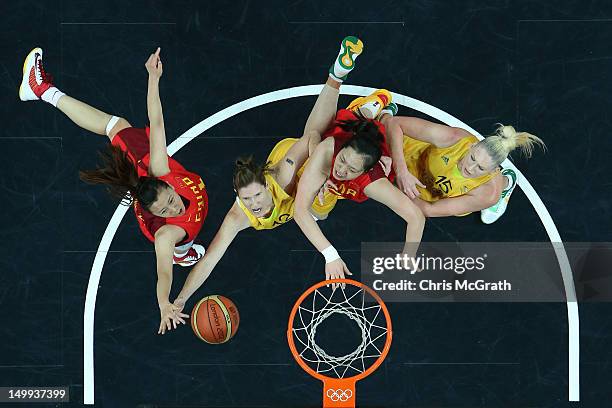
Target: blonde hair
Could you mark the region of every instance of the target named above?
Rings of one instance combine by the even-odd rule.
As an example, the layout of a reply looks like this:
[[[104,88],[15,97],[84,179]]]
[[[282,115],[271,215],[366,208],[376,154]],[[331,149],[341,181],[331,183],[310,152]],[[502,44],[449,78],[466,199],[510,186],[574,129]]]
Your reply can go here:
[[[539,145],[546,152],[546,145],[540,138],[532,134],[525,132],[517,132],[513,126],[499,124],[494,134],[489,136],[477,143],[476,147],[481,147],[485,149],[490,156],[494,167],[499,166],[508,156],[512,151],[518,148],[525,157],[530,158],[533,152],[535,145]]]

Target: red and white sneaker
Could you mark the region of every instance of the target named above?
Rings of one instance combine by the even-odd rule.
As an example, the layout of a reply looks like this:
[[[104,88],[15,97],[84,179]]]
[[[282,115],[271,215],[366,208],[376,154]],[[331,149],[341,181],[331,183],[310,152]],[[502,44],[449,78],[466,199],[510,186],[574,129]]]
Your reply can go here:
[[[188,251],[184,256],[179,258],[173,255],[173,264],[177,264],[186,267],[191,266],[198,262],[205,254],[205,249],[203,245],[197,244],[193,244]]]
[[[22,101],[37,100],[41,99],[43,93],[53,86],[52,81],[52,76],[46,73],[43,68],[42,61],[43,53],[42,49],[37,47],[32,50],[25,59],[23,66],[23,75],[21,84],[19,90],[19,96]]]

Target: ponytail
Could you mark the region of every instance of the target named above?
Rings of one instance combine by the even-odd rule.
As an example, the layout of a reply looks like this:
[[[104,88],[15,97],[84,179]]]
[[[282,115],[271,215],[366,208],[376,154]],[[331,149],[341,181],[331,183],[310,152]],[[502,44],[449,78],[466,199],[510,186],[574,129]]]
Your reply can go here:
[[[121,204],[126,206],[132,203],[134,198],[139,201],[144,208],[148,210],[151,204],[156,201],[159,188],[167,187],[166,183],[154,177],[144,176],[140,177],[132,161],[123,150],[118,147],[113,145],[109,145],[107,150],[98,152],[102,162],[102,166],[98,166],[95,170],[83,170],[79,172],[81,180],[90,184],[100,184],[105,185],[108,192],[114,197],[121,199]]]
[[[525,132],[517,132],[513,126],[499,124],[494,134],[478,142],[477,146],[482,146],[492,158],[494,167],[499,166],[508,156],[514,149],[519,148],[523,155],[529,159],[532,155],[535,145],[539,145],[545,152],[546,146],[540,138],[532,134]]]
[[[269,163],[259,165],[255,163],[253,157],[251,156],[245,158],[243,157],[236,159],[233,177],[233,185],[236,192],[241,188],[243,188],[254,182],[264,185],[266,184],[265,175],[270,172]]]
[[[358,153],[364,156],[364,172],[369,171],[380,159],[382,155],[382,143],[384,143],[384,137],[375,123],[370,120],[343,120],[336,123],[343,130],[354,134],[342,147],[351,147]]]

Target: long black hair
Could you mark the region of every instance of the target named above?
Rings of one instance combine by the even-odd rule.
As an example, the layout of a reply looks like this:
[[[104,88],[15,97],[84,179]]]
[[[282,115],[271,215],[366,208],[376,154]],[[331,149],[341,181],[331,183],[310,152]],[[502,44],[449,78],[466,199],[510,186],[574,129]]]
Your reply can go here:
[[[345,131],[354,133],[353,135],[341,148],[350,147],[364,157],[364,172],[369,171],[380,159],[382,155],[382,145],[384,138],[377,125],[372,120],[344,120],[336,122],[338,126]]]
[[[80,179],[89,184],[101,184],[106,186],[108,192],[113,196],[121,199],[122,205],[130,205],[135,198],[148,211],[150,207],[157,199],[159,189],[169,186],[164,182],[154,177],[144,176],[138,176],[137,170],[132,161],[123,150],[116,146],[112,145],[108,145],[108,149],[98,152],[102,162],[102,166],[98,166],[95,170],[83,170],[79,172]]]

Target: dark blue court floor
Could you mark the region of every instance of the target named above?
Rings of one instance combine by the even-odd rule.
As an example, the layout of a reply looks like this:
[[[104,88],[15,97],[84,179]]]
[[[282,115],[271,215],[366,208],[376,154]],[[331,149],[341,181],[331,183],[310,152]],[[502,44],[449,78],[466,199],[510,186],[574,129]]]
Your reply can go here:
[[[601,1],[483,1],[449,2],[432,0],[336,3],[317,1],[269,2],[173,1],[60,1],[3,2],[0,6],[3,39],[0,43],[2,127],[0,261],[0,386],[70,386],[72,407],[83,404],[83,312],[87,284],[96,249],[117,203],[100,188],[82,184],[77,169],[93,168],[106,139],[81,130],[46,103],[20,103],[17,95],[23,59],[34,46],[43,47],[46,67],[61,90],[107,112],[126,117],[135,127],[147,124],[145,59],[159,45],[164,63],[161,91],[168,142],[215,112],[253,96],[289,87],[322,83],[344,35],[359,35],[366,48],[347,84],[381,87],[433,104],[486,135],[498,121],[538,135],[548,144],[548,153],[536,152],[529,162],[517,155],[513,161],[538,191],[565,242],[609,241],[612,227],[611,137],[612,73],[612,3]],[[118,230],[105,263],[98,291],[95,325],[96,407],[320,407],[321,384],[298,368],[287,347],[285,332],[289,310],[300,293],[323,277],[323,261],[293,223],[265,233],[249,230],[241,232],[210,278],[189,303],[211,292],[226,295],[237,303],[242,319],[238,335],[227,344],[213,347],[200,342],[187,326],[158,337],[159,317],[155,293],[156,272],[153,248],[141,235],[130,211]],[[356,385],[360,407],[609,407],[612,351],[612,307],[605,303],[580,303],[581,345],[581,404],[567,403],[567,313],[565,303],[468,303],[454,304],[399,303],[388,305],[394,322],[394,341],[389,356],[376,373]],[[299,136],[315,98],[301,97],[270,104],[238,114],[198,136],[175,156],[185,167],[199,173],[207,184],[210,211],[199,239],[208,245],[234,198],[231,183],[232,164],[238,155],[251,153],[263,160],[279,138]],[[484,226],[477,216],[428,220],[424,241],[549,241],[542,224],[522,190],[515,191],[507,213],[493,226]],[[361,205],[343,201],[321,226],[353,269],[358,269],[360,242],[403,240],[404,228],[395,215],[372,202]],[[175,267],[173,297],[188,271]],[[424,116],[402,107],[399,114]],[[352,99],[341,95],[340,107]]]

